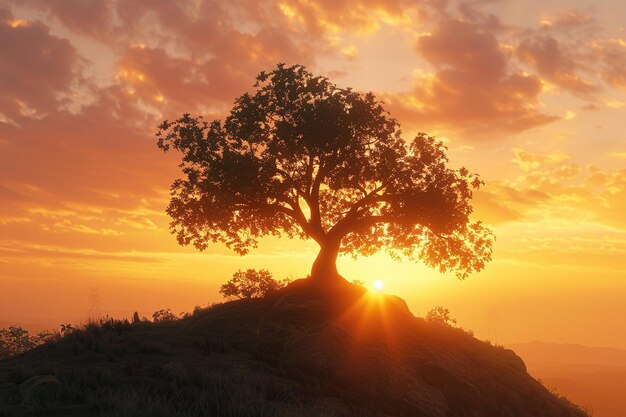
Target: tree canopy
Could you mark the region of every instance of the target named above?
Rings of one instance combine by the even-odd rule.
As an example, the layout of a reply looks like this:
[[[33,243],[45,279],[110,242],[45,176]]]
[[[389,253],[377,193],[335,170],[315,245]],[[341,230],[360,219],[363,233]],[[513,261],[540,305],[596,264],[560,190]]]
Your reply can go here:
[[[182,153],[181,169],[184,175],[172,184],[168,214],[172,217],[171,228],[181,245],[191,244],[203,251],[210,242],[219,242],[243,255],[256,246],[261,236],[284,234],[292,238],[312,238],[321,246],[311,274],[316,280],[338,276],[335,261],[339,252],[357,255],[370,255],[384,248],[395,258],[419,259],[441,271],[455,271],[459,279],[482,269],[491,258],[493,235],[482,223],[470,221],[472,191],[482,186],[482,180],[465,168],[449,169],[445,145],[433,137],[421,132],[408,144],[402,137],[399,125],[372,93],[362,93],[336,86],[325,77],[313,75],[300,65],[288,66],[281,64],[275,69],[258,75],[253,91],[239,97],[225,120],[205,121],[187,114],[174,121],[165,121],[158,127],[158,146],[165,151],[176,149]]]

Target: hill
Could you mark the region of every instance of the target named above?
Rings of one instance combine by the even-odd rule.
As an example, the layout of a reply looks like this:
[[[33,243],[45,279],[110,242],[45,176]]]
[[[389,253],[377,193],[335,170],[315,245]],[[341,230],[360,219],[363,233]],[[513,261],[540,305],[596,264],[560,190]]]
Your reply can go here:
[[[626,409],[626,350],[602,347],[592,347],[574,344],[560,344],[541,342],[531,342],[509,346],[524,359],[530,373],[535,377],[541,379],[543,383],[569,398],[592,412],[594,417],[623,417]]]
[[[111,320],[76,331],[18,357],[0,362],[0,416],[50,416],[307,416],[516,417],[582,417],[586,414],[563,398],[555,396],[527,373],[524,363],[513,351],[477,340],[465,331],[414,317],[400,298],[370,293],[361,287],[345,283],[334,287],[318,287],[305,280],[298,280],[270,297],[225,303],[196,313],[184,319],[162,323],[116,321]]]

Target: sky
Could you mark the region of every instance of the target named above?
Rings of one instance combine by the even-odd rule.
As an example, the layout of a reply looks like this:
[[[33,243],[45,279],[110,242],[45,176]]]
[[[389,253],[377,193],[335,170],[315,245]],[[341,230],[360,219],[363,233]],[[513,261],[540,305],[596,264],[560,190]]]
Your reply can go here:
[[[385,253],[358,259],[340,258],[338,268],[345,277],[366,282],[384,281],[384,291],[402,296],[417,316],[436,306],[445,306],[462,327],[472,329],[477,337],[501,344],[538,340],[626,348],[626,208],[626,9],[616,0],[360,0],[234,0],[230,1],[84,0],[0,0],[0,326],[16,323],[31,328],[83,322],[93,315],[128,317],[136,310],[146,316],[163,307],[180,312],[221,300],[218,290],[239,268],[269,269],[277,278],[306,276],[317,253],[316,243],[269,237],[244,258],[217,244],[202,252],[179,246],[168,230],[169,185],[179,176],[176,154],[163,154],[156,145],[157,124],[188,112],[210,120],[224,117],[238,95],[251,90],[256,74],[282,63],[301,64],[341,86],[374,93],[400,123],[407,142],[421,131],[437,136],[448,146],[451,167],[467,167],[487,183],[474,196],[474,217],[490,225],[497,237],[491,264],[463,281],[408,261],[394,262]]]

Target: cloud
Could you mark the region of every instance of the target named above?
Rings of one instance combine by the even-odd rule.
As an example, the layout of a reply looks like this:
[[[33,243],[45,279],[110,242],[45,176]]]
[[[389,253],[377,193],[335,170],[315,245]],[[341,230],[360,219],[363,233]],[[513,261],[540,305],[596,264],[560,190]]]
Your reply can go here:
[[[109,35],[113,22],[113,12],[112,8],[113,2],[105,0],[19,0],[22,5],[26,4],[46,11],[52,16],[56,17],[61,23],[72,31],[76,33],[86,34],[91,36],[98,37]]]
[[[618,277],[623,271],[624,257],[626,253],[626,235],[623,231],[607,229],[584,223],[563,221],[547,221],[511,224],[501,228],[500,235],[507,241],[497,247],[496,252],[501,261],[510,260],[536,265],[553,270],[566,266],[571,274],[571,266],[577,271],[581,271],[589,277],[606,276],[607,270],[613,270]]]
[[[594,41],[592,45],[595,57],[599,63],[601,76],[608,84],[616,88],[626,89],[626,40],[619,38],[607,38]]]
[[[21,193],[6,186],[0,185],[0,202],[3,202],[5,205],[10,202],[28,202],[29,198],[25,196]]]
[[[571,163],[567,155],[560,153],[540,153],[518,148],[514,152],[514,162],[521,167],[521,175],[515,176],[511,173],[498,179],[486,180],[486,186],[477,191],[474,199],[475,217],[491,225],[498,239],[496,246],[497,258],[502,261],[508,259],[551,267],[566,266],[623,270],[623,262],[626,251],[626,218],[622,215],[626,210],[626,170],[602,170],[589,165],[584,166]]]
[[[61,97],[72,87],[81,63],[75,49],[69,41],[52,35],[48,27],[41,22],[22,19],[14,19],[11,13],[5,8],[0,25],[0,113],[4,114],[5,119],[14,123],[25,117],[43,117],[46,113],[54,110],[68,99]]]
[[[360,50],[355,45],[364,42],[382,31],[401,33],[411,36],[414,25],[430,20],[441,13],[440,7],[434,5],[432,1],[410,0],[282,0],[274,3],[277,8],[273,11],[274,21],[280,21],[282,29],[286,29],[301,42],[306,39],[313,45],[318,55],[329,57],[333,60],[357,61]]]
[[[506,63],[506,56],[499,50],[497,39],[493,34],[481,31],[470,23],[456,20],[444,21],[430,34],[419,39],[417,46],[418,51],[432,64],[439,67],[464,68],[468,77],[472,77],[474,81],[484,82],[484,80],[500,76],[505,71]]]
[[[602,108],[597,96],[605,86],[602,81],[614,88],[626,88],[626,75],[623,69],[626,65],[626,42],[620,32],[612,35],[591,16],[573,8],[544,17],[539,30],[525,30],[522,40],[516,50],[517,59],[534,69],[546,80],[575,95],[590,102],[585,108],[594,109]]]
[[[547,193],[536,189],[528,188],[506,181],[499,180],[497,181],[490,181],[487,186],[476,192],[475,199],[475,204],[476,218],[492,225],[499,225],[512,222],[524,221],[528,219],[529,212],[543,204],[548,203],[552,197]]]
[[[543,113],[537,109],[537,100],[542,86],[538,77],[513,70],[509,64],[510,59],[502,50],[495,35],[481,29],[469,22],[456,20],[448,20],[439,23],[431,33],[420,37],[416,50],[435,68],[435,72],[418,74],[417,81],[413,91],[395,96],[387,96],[394,113],[404,122],[412,126],[453,127],[474,140],[479,140],[526,130],[556,120],[555,116]]]
[[[571,30],[587,26],[595,22],[593,17],[575,9],[569,9],[554,13],[543,18],[540,23],[543,29],[562,30],[571,31]]]
[[[543,165],[550,163],[550,164],[563,162],[569,159],[568,155],[560,153],[546,153],[540,154],[536,153],[532,153],[520,148],[513,148],[513,151],[516,157],[511,161],[519,166],[524,171],[528,172],[536,169]]]
[[[214,0],[169,2],[148,0],[126,1],[50,1],[26,0],[25,5],[33,10],[26,15],[41,16],[42,12],[51,17],[50,21],[56,32],[65,35],[69,39],[61,39],[50,34],[49,27],[37,21],[28,24],[69,47],[73,58],[61,56],[50,57],[60,69],[77,68],[75,61],[81,52],[90,56],[82,59],[83,63],[103,77],[103,65],[112,65],[105,74],[118,74],[117,79],[99,79],[100,87],[116,84],[124,87],[123,93],[139,92],[135,99],[140,99],[143,110],[154,113],[163,113],[192,111],[196,108],[209,109],[232,103],[235,97],[251,86],[255,75],[279,62],[310,64],[314,62],[313,44],[307,36],[289,30],[280,17],[275,4],[249,1],[222,2]],[[38,50],[33,45],[48,51],[52,49],[37,38],[32,45],[23,45],[24,40],[14,40],[15,49]],[[21,112],[35,115],[38,108],[25,99],[21,99]],[[54,92],[67,92],[70,88],[67,77],[57,84]],[[51,80],[57,79],[55,69],[43,61],[37,68],[52,68]],[[14,72],[18,79],[25,62],[16,62]],[[9,120],[13,117],[0,107],[5,119]],[[93,87],[90,94],[97,96],[102,93]],[[99,49],[100,56],[92,55],[93,48]],[[111,56],[110,63],[103,59],[104,55]]]
[[[5,240],[0,240],[0,253],[4,252],[11,255],[12,260],[16,262],[23,262],[34,256],[40,260],[49,264],[53,262],[65,259],[69,259],[83,263],[87,260],[92,262],[96,260],[139,263],[155,263],[164,262],[159,257],[151,254],[144,254],[132,252],[112,251],[101,251],[90,248],[68,248],[64,246],[30,244],[19,241]],[[5,260],[3,256],[0,255],[0,261]]]
[[[280,43],[273,41],[277,34],[266,32],[254,36],[243,34],[234,34],[216,49],[210,53],[211,57],[197,60],[173,56],[164,48],[153,48],[141,46],[127,47],[119,57],[117,63],[117,74],[118,82],[125,87],[127,93],[151,105],[160,107],[162,113],[189,111],[193,109],[206,108],[219,109],[231,104],[237,96],[251,87],[255,76],[260,70],[274,67],[276,63],[287,58],[291,61],[299,61],[298,52],[281,50]],[[288,50],[290,45],[282,45]]]
[[[547,80],[579,97],[586,98],[590,98],[599,91],[599,87],[595,84],[583,78],[577,74],[577,59],[571,56],[555,38],[550,36],[537,36],[525,40],[517,47],[516,54],[519,59],[533,68],[543,77]]]
[[[366,34],[374,32],[379,29],[382,23],[393,25],[406,24],[410,19],[411,14],[419,14],[423,12],[420,1],[402,0],[362,0],[358,2],[347,0],[316,0],[312,1],[292,0],[287,0],[280,3],[279,11],[294,24],[302,26],[312,33],[318,36],[348,32]]]
[[[589,229],[614,229],[626,234],[626,220],[623,215],[626,210],[626,170],[604,171],[590,165],[584,166],[571,163],[568,155],[556,152],[548,153],[537,153],[515,147],[513,162],[520,167],[522,174],[510,179],[487,180],[487,186],[476,194],[477,217],[485,216],[485,221],[497,224],[520,222],[531,225],[545,222],[581,224],[587,224]]]
[[[473,205],[475,212],[475,217],[490,225],[498,225],[515,221],[520,220],[523,216],[517,209],[513,208],[508,204],[502,201],[497,192],[495,192],[492,185],[491,185],[476,192],[473,198]]]

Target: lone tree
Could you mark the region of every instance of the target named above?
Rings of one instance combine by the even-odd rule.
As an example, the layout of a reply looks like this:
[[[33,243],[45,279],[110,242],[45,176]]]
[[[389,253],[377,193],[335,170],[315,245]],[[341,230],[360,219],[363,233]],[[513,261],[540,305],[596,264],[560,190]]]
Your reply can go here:
[[[225,121],[207,122],[187,114],[175,121],[165,121],[158,127],[158,146],[164,151],[174,148],[182,153],[181,167],[184,177],[175,181],[171,188],[171,200],[167,210],[172,219],[170,227],[181,245],[193,244],[199,250],[205,250],[210,242],[220,242],[242,255],[256,246],[259,237],[266,235],[312,238],[320,245],[320,251],[312,266],[311,279],[315,282],[333,282],[340,278],[336,266],[337,254],[369,255],[384,248],[395,258],[419,259],[443,272],[453,270],[461,280],[472,272],[481,270],[491,258],[493,235],[482,223],[470,221],[472,191],[483,183],[465,168],[455,170],[447,167],[446,149],[440,141],[424,133],[418,134],[410,144],[403,140],[398,122],[393,119],[371,92],[361,93],[338,87],[325,77],[315,76],[299,65],[288,67],[280,63],[273,71],[259,73],[252,94],[247,93],[238,98]]]

